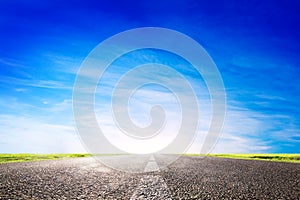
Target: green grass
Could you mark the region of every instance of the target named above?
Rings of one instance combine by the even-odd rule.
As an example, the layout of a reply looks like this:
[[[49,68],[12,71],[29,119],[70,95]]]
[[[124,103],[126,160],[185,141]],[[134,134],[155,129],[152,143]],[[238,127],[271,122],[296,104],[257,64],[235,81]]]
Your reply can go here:
[[[0,163],[19,162],[25,162],[43,160],[50,160],[66,158],[70,158],[87,157],[91,155],[89,154],[0,154]]]
[[[66,158],[70,158],[87,157],[92,155],[90,154],[0,154],[0,163],[19,162],[26,162],[42,160],[50,160]],[[240,159],[259,160],[271,161],[284,162],[289,162],[300,163],[300,154],[208,154],[210,155],[205,155],[208,156],[226,158]],[[201,154],[184,154],[187,156],[201,156]],[[113,154],[111,155],[115,155],[117,154]]]
[[[208,156],[226,158],[240,159],[259,160],[270,161],[285,162],[289,162],[300,163],[300,154],[210,154],[206,156]],[[190,156],[198,156],[201,154],[187,154]]]

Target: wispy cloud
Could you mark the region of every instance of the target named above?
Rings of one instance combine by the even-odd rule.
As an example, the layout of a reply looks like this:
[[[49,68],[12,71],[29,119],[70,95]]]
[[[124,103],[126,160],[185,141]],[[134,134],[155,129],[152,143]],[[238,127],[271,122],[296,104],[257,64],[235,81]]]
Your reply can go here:
[[[53,138],[57,130],[64,135],[70,135],[71,130],[65,127],[72,126],[72,91],[78,70],[84,58],[98,43],[115,34],[138,25],[145,26],[152,24],[181,31],[202,44],[211,55],[221,72],[227,92],[227,118],[223,133],[215,150],[222,152],[252,152],[257,151],[276,152],[299,152],[300,109],[299,54],[299,32],[295,27],[295,23],[299,17],[294,3],[262,3],[258,6],[250,1],[244,4],[219,3],[218,13],[213,9],[211,3],[174,3],[166,9],[164,4],[155,6],[149,9],[151,2],[143,2],[126,7],[127,4],[117,5],[112,3],[76,4],[60,4],[61,8],[42,16],[35,12],[46,12],[49,6],[57,5],[52,3],[42,6],[35,3],[25,2],[17,6],[9,1],[3,2],[2,19],[0,22],[0,41],[1,45],[0,66],[0,105],[1,121],[0,132],[2,136],[1,144],[8,143],[1,149],[13,149],[14,143],[10,143],[13,137],[25,137],[22,133],[30,134],[28,137],[39,138],[38,132],[44,132],[43,138]],[[181,58],[169,52],[151,49],[143,49],[118,58],[103,75],[96,91],[91,91],[89,85],[97,83],[101,65],[108,56],[102,55],[102,59],[96,60],[94,68],[82,72],[81,76],[84,81],[82,95],[95,94],[96,114],[100,114],[99,121],[103,121],[112,133],[113,122],[107,117],[111,115],[108,110],[112,94],[119,79],[131,69],[141,64],[156,63],[172,67],[189,81],[194,88],[199,103],[200,119],[199,136],[195,142],[196,150],[200,149],[209,125],[211,114],[210,96],[204,81],[190,65]],[[168,132],[172,132],[177,125],[176,98],[162,88],[150,86],[139,88],[139,92],[134,93],[129,103],[130,118],[138,125],[145,126],[152,122],[148,110],[157,103],[162,105],[168,112],[170,124],[175,123],[174,127],[170,126]],[[153,79],[166,85],[173,84],[178,88],[177,92],[183,95],[188,103],[190,96],[184,90],[178,77],[172,76],[161,68],[153,71],[145,71],[140,75],[136,74],[123,86],[124,92],[133,88],[134,84],[145,80],[149,82]],[[31,145],[32,151],[46,151],[46,146]],[[33,145],[38,143],[34,139],[30,139]],[[63,150],[57,141],[57,149]],[[115,45],[114,50],[122,47]],[[8,126],[16,132],[9,131]],[[174,41],[174,45],[178,45],[178,41]],[[265,15],[267,9],[270,15]],[[72,140],[76,145],[77,140]],[[22,16],[15,13],[23,13]],[[71,13],[83,13],[79,15]],[[35,132],[35,126],[39,131]]]
[[[0,58],[0,65],[9,66],[11,67],[24,68],[24,65],[22,64],[18,61],[14,59],[8,58]]]
[[[64,83],[60,81],[48,80],[44,80],[28,79],[24,79],[7,76],[0,76],[0,83],[13,85],[16,86],[25,86],[41,88],[58,89],[66,90],[70,90],[73,88],[71,84],[70,86],[70,83]]]
[[[86,152],[82,146],[78,137],[74,129],[74,127],[70,126],[51,124],[35,118],[31,118],[27,116],[4,115],[0,115],[1,129],[0,135],[2,143],[0,144],[3,154],[4,152],[11,153],[18,153],[22,152],[35,153],[58,153],[63,152],[67,153],[80,152]]]

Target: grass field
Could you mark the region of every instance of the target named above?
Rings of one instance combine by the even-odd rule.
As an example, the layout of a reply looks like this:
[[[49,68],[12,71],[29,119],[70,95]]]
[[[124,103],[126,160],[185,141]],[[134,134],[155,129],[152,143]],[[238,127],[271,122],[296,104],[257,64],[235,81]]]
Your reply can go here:
[[[0,163],[17,162],[25,162],[43,160],[49,160],[66,158],[70,158],[85,157],[90,156],[90,154],[0,154]]]
[[[0,154],[0,163],[17,162],[25,162],[43,160],[50,160],[66,158],[72,158],[85,157],[92,156],[89,154]],[[271,161],[284,162],[289,162],[300,163],[300,154],[208,154],[210,155],[205,155],[208,156],[226,158],[240,159],[259,160]],[[184,154],[187,156],[200,156],[200,154]]]
[[[289,162],[300,163],[300,154],[209,154],[208,156],[218,157],[227,158],[242,159],[259,160],[283,162]]]

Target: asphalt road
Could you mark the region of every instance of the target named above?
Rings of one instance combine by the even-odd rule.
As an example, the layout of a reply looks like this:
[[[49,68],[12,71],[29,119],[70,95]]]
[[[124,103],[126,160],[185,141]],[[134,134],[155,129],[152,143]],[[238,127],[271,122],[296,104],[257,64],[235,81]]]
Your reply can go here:
[[[216,158],[182,157],[172,164],[165,168],[160,169],[164,162],[169,159],[169,156],[158,156],[135,159],[110,156],[105,159],[114,160],[127,168],[144,168],[144,172],[136,173],[121,172],[108,168],[91,158],[83,158],[52,161],[42,161],[25,163],[0,164],[0,199],[300,199],[300,164],[257,161]]]

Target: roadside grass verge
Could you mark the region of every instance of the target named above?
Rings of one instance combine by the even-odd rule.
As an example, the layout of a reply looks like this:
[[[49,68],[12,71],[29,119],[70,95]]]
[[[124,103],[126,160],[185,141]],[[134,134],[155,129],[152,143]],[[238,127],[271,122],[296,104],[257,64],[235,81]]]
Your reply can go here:
[[[23,153],[25,154],[0,154],[0,163],[4,163],[19,162],[26,162],[44,160],[52,160],[66,158],[72,158],[85,157],[92,156],[89,154],[27,154]]]
[[[209,154],[205,156],[207,156],[225,158],[241,159],[256,160],[273,161],[282,162],[287,162],[300,163],[300,154]],[[202,156],[199,154],[186,154],[189,156]]]

